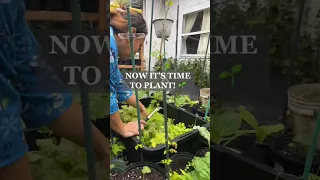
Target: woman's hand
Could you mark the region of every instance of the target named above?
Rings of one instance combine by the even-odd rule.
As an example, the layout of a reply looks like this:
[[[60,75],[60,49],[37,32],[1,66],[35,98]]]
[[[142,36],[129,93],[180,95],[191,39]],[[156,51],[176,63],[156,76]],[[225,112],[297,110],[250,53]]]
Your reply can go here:
[[[121,134],[125,138],[139,135],[139,131],[138,122],[128,122],[130,123],[126,123],[123,131]],[[141,130],[143,130],[145,125],[146,125],[146,122],[142,120],[141,119],[140,124]]]

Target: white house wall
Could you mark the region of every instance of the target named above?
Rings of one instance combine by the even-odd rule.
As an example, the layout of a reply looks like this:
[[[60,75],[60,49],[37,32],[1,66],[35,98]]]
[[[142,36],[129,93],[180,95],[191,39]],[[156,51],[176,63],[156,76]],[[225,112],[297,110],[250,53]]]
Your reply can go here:
[[[167,57],[175,57],[176,43],[176,33],[177,11],[177,6],[179,2],[179,6],[178,41],[178,58],[180,58],[181,45],[181,37],[183,22],[183,15],[186,14],[205,9],[210,7],[210,0],[172,0],[173,3],[169,10],[167,17],[174,20],[172,27],[171,35],[166,42],[166,49]],[[148,26],[150,32],[151,16],[152,6],[152,0],[144,0],[144,11]],[[161,4],[162,0],[155,0],[154,9],[154,19],[160,17],[164,17],[164,10]],[[152,39],[152,48],[151,52],[155,51],[160,49],[160,42],[161,40],[157,38],[153,28]],[[150,38],[150,33],[146,38],[145,49],[144,51],[145,53],[146,64],[148,68]],[[156,61],[156,59],[152,57],[151,64],[151,69],[153,68]]]

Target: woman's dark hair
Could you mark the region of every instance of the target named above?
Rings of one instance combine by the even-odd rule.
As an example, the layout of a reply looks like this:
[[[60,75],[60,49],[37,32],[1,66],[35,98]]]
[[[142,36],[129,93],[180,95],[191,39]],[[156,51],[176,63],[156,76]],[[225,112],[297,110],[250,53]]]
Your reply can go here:
[[[115,33],[121,33],[128,32],[128,21],[127,12],[125,8],[120,8],[124,11],[123,12],[113,8],[114,9],[110,9],[110,24],[113,28]],[[147,36],[148,31],[146,22],[141,12],[133,8],[131,10],[130,8],[131,26],[136,29],[136,33],[145,33]]]

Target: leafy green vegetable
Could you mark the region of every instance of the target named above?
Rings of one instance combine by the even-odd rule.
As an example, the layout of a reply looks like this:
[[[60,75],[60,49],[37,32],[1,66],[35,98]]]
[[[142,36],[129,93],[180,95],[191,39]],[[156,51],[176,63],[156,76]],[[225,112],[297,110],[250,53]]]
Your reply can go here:
[[[113,143],[111,145],[111,154],[110,158],[115,157],[116,157],[126,149],[123,143],[118,141],[118,140],[119,139],[114,137],[113,139]]]
[[[213,115],[215,120],[213,121],[215,122],[211,122],[211,129],[210,127],[211,135],[211,141],[212,141],[217,144],[220,144],[224,137],[225,139],[229,138],[233,138],[229,136],[235,136],[236,134],[239,130],[241,126],[242,122],[240,115],[240,114],[234,111],[228,110],[225,111],[221,112],[217,112],[217,113]]]
[[[142,170],[143,178],[143,180],[145,179],[145,174],[151,173],[151,170],[148,166],[144,166]]]
[[[251,125],[254,130],[255,130],[256,138],[257,142],[259,143],[263,143],[267,136],[270,136],[271,134],[279,132],[285,129],[284,125],[282,124],[273,125],[265,126],[259,126],[257,121],[253,114],[252,114],[244,108],[246,107],[240,106],[239,109],[241,118],[250,125]]]
[[[186,170],[181,170],[180,169],[181,173],[175,172],[171,172],[170,175],[170,179],[173,180],[210,180],[210,152],[207,152],[204,157],[196,157],[190,162],[189,163],[185,169]]]
[[[147,121],[147,124],[144,129],[142,133],[142,141],[141,139],[142,144],[148,147],[153,147],[154,149],[157,145],[161,144],[165,144],[164,121],[164,116],[161,114],[157,112],[158,113],[154,113],[152,117]],[[187,128],[184,123],[178,122],[180,123],[174,124],[174,120],[170,118],[168,118],[168,135],[169,139],[168,140],[170,141],[179,136],[188,132],[192,131],[192,128]],[[124,105],[120,111],[120,115],[123,122],[133,122],[137,121],[137,113],[135,108]],[[146,109],[150,114],[154,109],[154,107],[150,106]]]
[[[97,119],[106,117],[109,109],[108,105],[109,103],[110,96],[109,94],[101,93],[89,93],[89,97],[90,109],[91,120],[95,120]],[[81,106],[81,98],[80,94],[74,94],[74,100],[80,104]]]
[[[194,126],[193,129],[195,129],[199,130],[200,135],[206,139],[208,141],[208,145],[210,145],[210,131],[207,130],[207,128],[198,126]]]
[[[88,179],[87,167],[85,149],[69,141],[62,139],[61,143],[58,145],[53,144],[51,139],[47,139],[43,140],[38,140],[37,142],[40,148],[39,152],[29,152],[29,162],[31,166],[32,173],[35,180],[84,180]],[[101,180],[108,180],[110,175],[107,171],[97,167],[98,174],[102,174]]]

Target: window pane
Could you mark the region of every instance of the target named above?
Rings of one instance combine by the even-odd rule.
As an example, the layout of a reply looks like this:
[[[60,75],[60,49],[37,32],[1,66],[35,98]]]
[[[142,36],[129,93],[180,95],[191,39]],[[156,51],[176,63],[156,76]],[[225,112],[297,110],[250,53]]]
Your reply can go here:
[[[186,41],[187,54],[197,54],[198,47],[200,39],[200,34],[196,35],[194,35],[188,36],[188,37]]]
[[[201,31],[202,24],[203,18],[203,13],[205,12],[201,11],[200,12],[199,11],[195,22],[191,31],[192,32]]]
[[[183,31],[184,33],[188,33],[192,32],[201,31],[203,15],[203,11],[200,11],[198,12],[188,14],[183,17],[184,19],[184,24]],[[197,14],[196,20],[195,18],[194,20],[193,18],[194,22],[191,20],[190,22],[190,18],[192,19],[190,16],[195,16],[195,13]],[[192,24],[190,25],[189,23],[193,23],[193,25]],[[186,27],[189,26],[190,26],[190,27]],[[191,28],[191,32],[190,30]],[[192,26],[192,29],[191,27]]]

